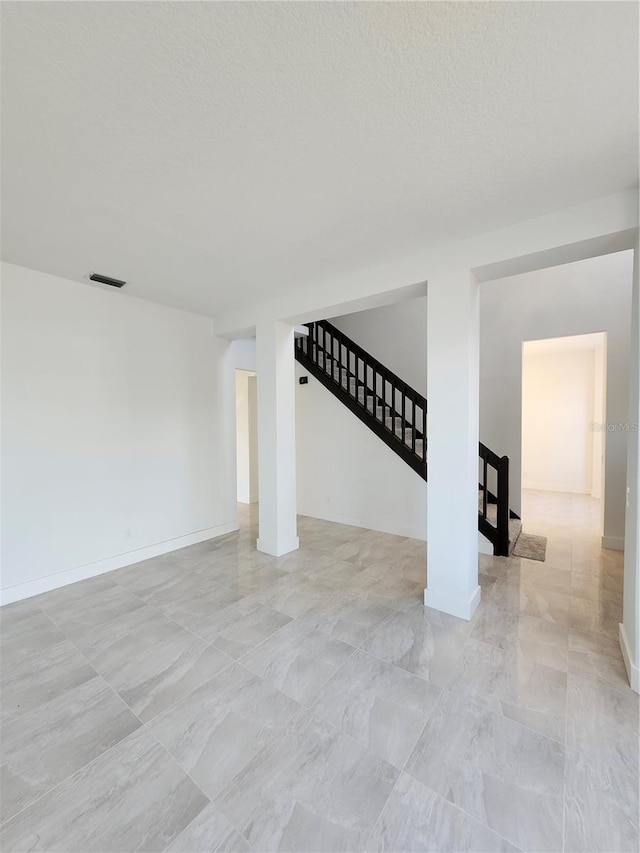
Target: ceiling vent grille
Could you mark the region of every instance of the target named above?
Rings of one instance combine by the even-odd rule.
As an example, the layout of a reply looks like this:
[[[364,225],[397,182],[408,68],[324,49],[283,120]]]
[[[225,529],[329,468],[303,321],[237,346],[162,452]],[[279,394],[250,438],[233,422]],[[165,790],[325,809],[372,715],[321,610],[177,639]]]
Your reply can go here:
[[[118,288],[122,288],[126,283],[126,281],[114,278],[97,273],[90,273],[88,277],[90,281],[98,282],[99,283]]]

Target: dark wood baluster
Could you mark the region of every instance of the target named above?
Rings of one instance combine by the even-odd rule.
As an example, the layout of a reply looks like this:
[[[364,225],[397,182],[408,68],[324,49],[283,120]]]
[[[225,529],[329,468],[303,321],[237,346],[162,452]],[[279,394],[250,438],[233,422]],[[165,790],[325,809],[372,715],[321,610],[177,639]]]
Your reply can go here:
[[[483,516],[486,520],[487,514],[487,506],[488,470],[488,465],[486,457],[483,460],[483,511],[482,509]]]
[[[426,463],[427,445],[427,418],[426,403],[424,403],[422,407],[422,417],[423,449],[422,458]]]
[[[405,438],[406,420],[406,395],[404,391],[402,391],[402,440],[403,444],[406,444]]]

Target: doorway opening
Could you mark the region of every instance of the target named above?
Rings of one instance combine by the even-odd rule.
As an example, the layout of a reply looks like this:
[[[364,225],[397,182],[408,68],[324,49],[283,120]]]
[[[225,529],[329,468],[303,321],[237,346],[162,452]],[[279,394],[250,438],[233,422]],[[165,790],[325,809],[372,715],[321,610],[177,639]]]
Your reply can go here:
[[[522,375],[522,503],[527,507],[526,518],[543,523],[583,528],[601,536],[603,531],[606,434],[606,332],[596,333],[523,342]]]
[[[258,437],[257,414],[257,373],[250,371],[237,369],[236,374],[236,446],[237,468],[237,500],[239,504],[251,505],[258,503]]]

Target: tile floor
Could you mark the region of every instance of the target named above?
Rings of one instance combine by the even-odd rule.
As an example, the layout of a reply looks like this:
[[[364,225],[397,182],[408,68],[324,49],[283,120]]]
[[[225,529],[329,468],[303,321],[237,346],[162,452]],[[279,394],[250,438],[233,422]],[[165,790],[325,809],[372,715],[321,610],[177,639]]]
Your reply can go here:
[[[638,697],[629,690],[617,641],[621,607],[622,561],[620,553],[600,550],[597,533],[598,503],[585,498],[531,492],[526,498],[524,529],[549,536],[546,562],[480,557],[483,602],[470,624],[422,607],[426,547],[421,542],[300,517],[301,550],[277,560],[255,551],[256,513],[242,506],[240,532],[17,603],[2,609],[2,752],[0,848],[4,851],[336,851],[638,851]]]

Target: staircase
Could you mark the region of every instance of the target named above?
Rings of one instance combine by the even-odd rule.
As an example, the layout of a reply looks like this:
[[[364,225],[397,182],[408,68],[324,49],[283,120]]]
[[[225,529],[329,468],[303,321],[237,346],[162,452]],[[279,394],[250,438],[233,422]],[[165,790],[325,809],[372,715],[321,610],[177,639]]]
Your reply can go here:
[[[419,475],[427,481],[427,402],[425,398],[329,322],[325,320],[307,324],[309,334],[295,339],[295,355],[298,362],[340,400]],[[509,461],[507,456],[500,457],[480,442],[479,452],[478,529],[490,541],[496,556],[508,556],[515,546],[522,526],[519,517],[509,509]]]

